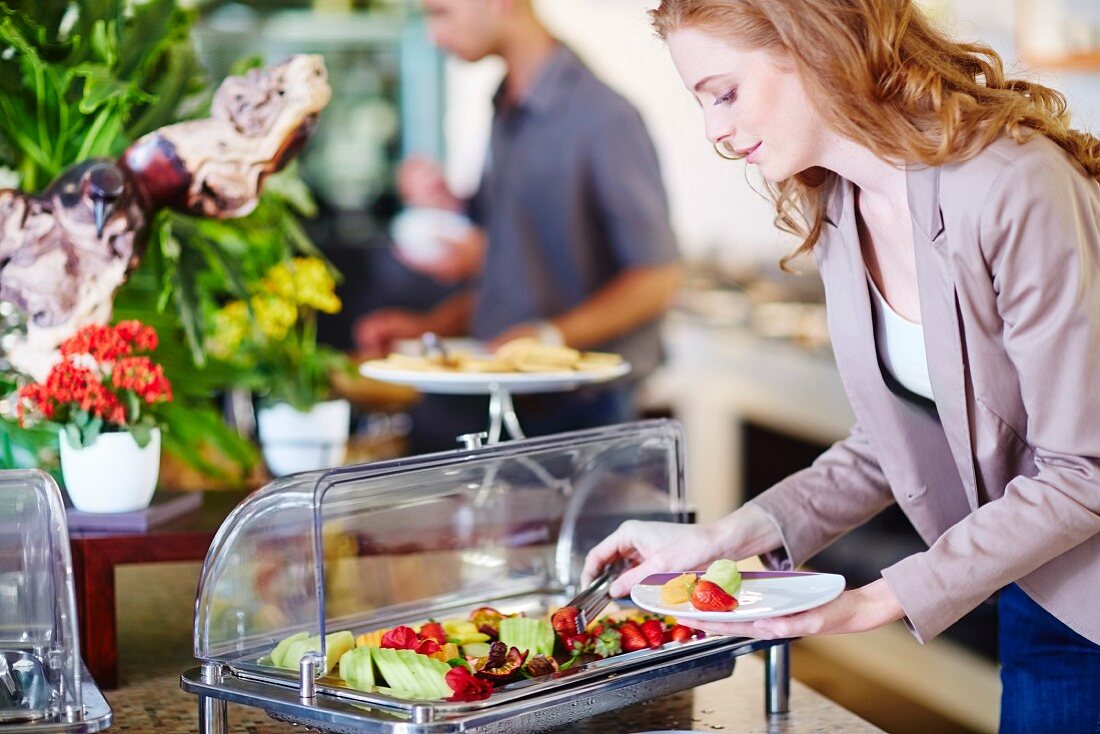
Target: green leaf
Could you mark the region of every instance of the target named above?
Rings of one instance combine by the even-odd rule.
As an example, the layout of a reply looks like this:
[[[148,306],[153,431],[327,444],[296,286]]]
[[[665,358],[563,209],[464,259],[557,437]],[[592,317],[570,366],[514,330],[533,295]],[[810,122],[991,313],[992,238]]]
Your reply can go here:
[[[149,444],[152,439],[152,426],[146,423],[140,422],[130,426],[130,432],[139,448],[144,448]]]
[[[64,429],[65,435],[71,448],[77,449],[85,447],[87,444],[84,443],[82,433],[78,427],[74,424],[70,423],[65,425]]]
[[[187,248],[181,250],[179,265],[179,278],[177,282],[177,309],[191,355],[196,365],[200,367],[205,364],[205,353],[202,345],[203,339],[203,322],[197,285],[197,275],[201,265],[201,255],[194,249]]]
[[[87,422],[82,431],[83,441],[83,446],[91,446],[96,440],[101,433],[104,423],[102,417],[96,416]]]

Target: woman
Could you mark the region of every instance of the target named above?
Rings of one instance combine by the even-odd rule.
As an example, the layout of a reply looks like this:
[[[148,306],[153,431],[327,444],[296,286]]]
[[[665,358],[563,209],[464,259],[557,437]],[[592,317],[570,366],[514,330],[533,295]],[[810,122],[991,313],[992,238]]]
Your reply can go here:
[[[1100,724],[1100,327],[1096,278],[1100,248],[1100,140],[1070,129],[1063,96],[1040,85],[1005,78],[1000,58],[987,47],[950,41],[904,0],[664,0],[651,14],[685,84],[704,111],[707,137],[728,157],[742,157],[759,168],[775,196],[779,224],[804,237],[798,253],[813,253],[825,284],[834,354],[858,423],[850,435],[815,462],[720,521],[696,527],[629,522],[589,553],[586,577],[617,557],[639,563],[617,581],[613,593],[620,596],[648,573],[703,567],[714,558],[760,556],[773,568],[792,568],[895,501],[931,547],[882,571],[882,578],[813,611],[751,623],[706,625],[711,632],[769,638],[864,631],[903,619],[921,642],[932,638],[991,595],[1001,591],[1002,731],[1094,732]]]

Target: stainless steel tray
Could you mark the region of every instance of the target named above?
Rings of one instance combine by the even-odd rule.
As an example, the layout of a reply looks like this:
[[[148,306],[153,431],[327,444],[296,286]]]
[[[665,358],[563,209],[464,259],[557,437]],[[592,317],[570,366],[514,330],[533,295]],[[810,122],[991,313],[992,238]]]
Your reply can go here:
[[[45,680],[41,665],[36,656],[22,651],[4,650],[0,652],[10,664],[22,660],[30,660],[38,663],[37,674],[43,676],[39,686],[42,699],[30,708],[0,708],[0,730],[5,734],[88,734],[101,731],[111,726],[113,719],[112,711],[87,670],[81,664],[81,710],[58,713],[46,713],[50,707],[45,700],[52,692],[52,685]]]
[[[432,734],[541,731],[638,702],[700,685],[731,675],[736,656],[786,643],[742,638],[710,637],[619,655],[580,666],[566,675],[530,679],[499,688],[489,699],[474,702],[410,701],[346,688],[338,678],[307,679],[259,663],[269,650],[250,650],[229,664],[208,663],[181,676],[182,689],[199,697],[201,734],[225,734],[228,730],[226,701],[265,709],[270,716],[321,731]],[[541,613],[549,606],[561,603],[561,597],[547,593],[488,602],[505,612]],[[776,655],[769,655],[769,679],[784,696],[769,695],[770,705],[785,710],[786,670],[784,653],[781,666],[771,664]],[[463,613],[464,609],[451,607],[386,620],[385,626],[420,622],[429,616],[437,618]]]

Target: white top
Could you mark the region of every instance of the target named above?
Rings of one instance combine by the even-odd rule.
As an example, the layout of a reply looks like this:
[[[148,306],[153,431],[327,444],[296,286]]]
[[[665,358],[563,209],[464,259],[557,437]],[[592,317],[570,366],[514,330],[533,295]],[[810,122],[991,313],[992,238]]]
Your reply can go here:
[[[922,325],[905,319],[890,306],[879,291],[872,278],[868,277],[874,314],[875,341],[879,357],[885,369],[907,390],[934,401],[930,380]]]

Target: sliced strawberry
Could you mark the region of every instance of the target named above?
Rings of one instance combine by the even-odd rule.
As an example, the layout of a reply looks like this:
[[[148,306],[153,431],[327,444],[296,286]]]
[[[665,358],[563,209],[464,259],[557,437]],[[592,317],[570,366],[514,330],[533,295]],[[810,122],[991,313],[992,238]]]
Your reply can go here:
[[[551,618],[551,624],[554,630],[563,641],[567,641],[578,634],[578,627],[579,609],[571,606],[565,606],[556,611]]]
[[[654,619],[650,619],[642,623],[640,628],[642,633],[651,649],[657,649],[663,646],[664,640],[664,631],[662,623],[658,620]]]
[[[621,638],[621,644],[623,652],[630,652],[648,648],[649,644],[640,627],[635,622],[627,620],[619,627],[619,631]]]
[[[700,611],[708,611],[723,612],[733,610],[738,604],[737,600],[715,583],[701,579],[696,584],[691,596],[691,604]]]
[[[667,634],[669,641],[681,642],[685,642],[691,639],[694,635],[694,630],[691,628],[681,624],[677,624],[670,629]]]

